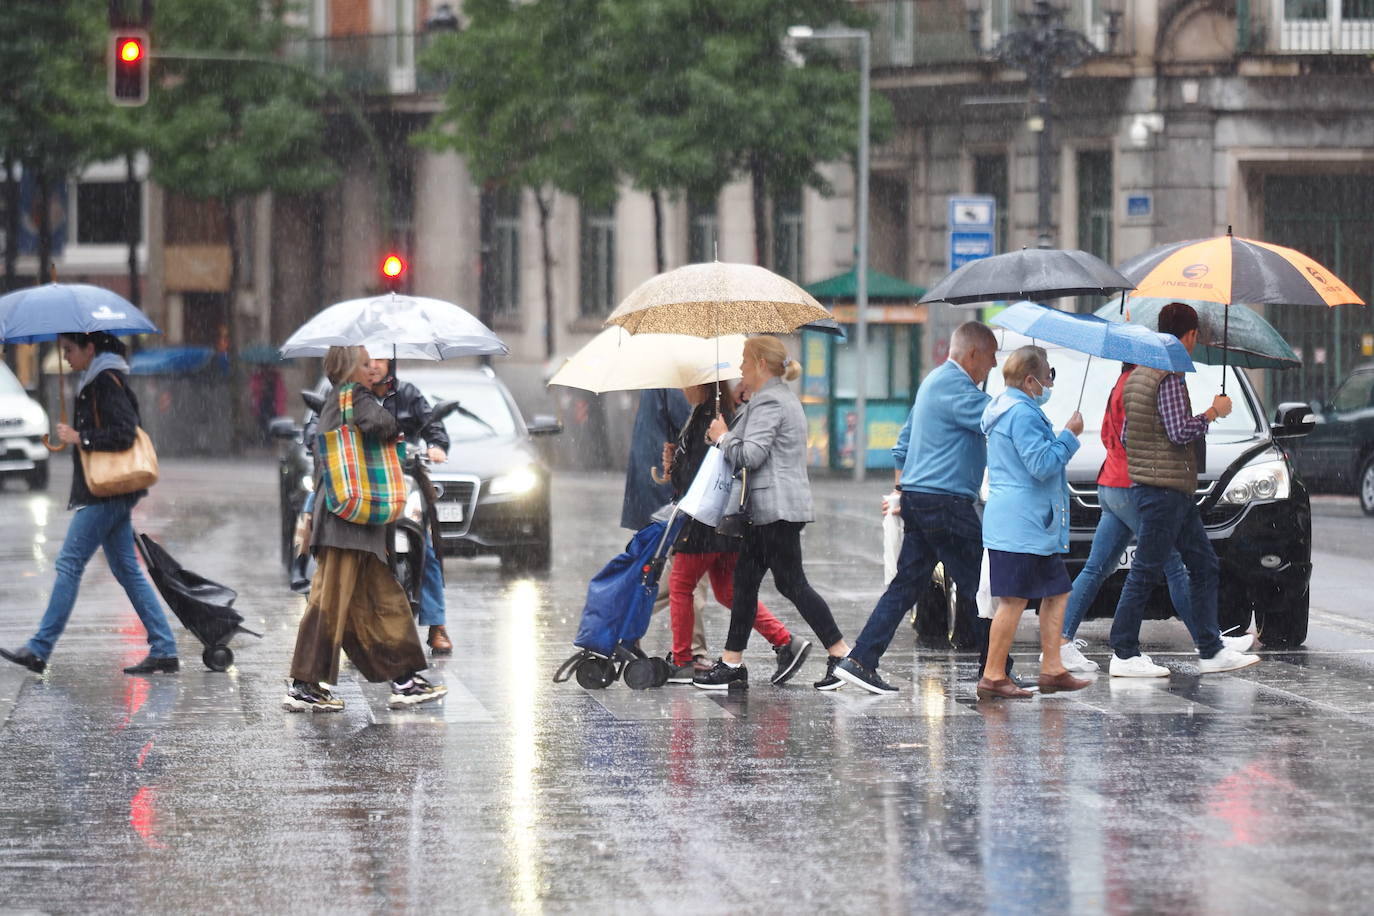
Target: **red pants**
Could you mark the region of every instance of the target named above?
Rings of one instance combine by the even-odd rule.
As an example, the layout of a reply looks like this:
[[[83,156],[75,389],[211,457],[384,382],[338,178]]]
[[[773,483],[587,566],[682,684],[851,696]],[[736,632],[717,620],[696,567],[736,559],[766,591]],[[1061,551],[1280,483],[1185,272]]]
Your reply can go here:
[[[733,577],[738,554],[733,552],[689,554],[674,554],[669,581],[670,618],[674,664],[683,665],[692,661],[691,646],[695,619],[692,595],[697,583],[703,575],[709,573],[710,581],[716,600],[727,608],[731,607],[733,599]],[[792,638],[786,626],[759,602],[753,628],[773,646],[786,645]]]

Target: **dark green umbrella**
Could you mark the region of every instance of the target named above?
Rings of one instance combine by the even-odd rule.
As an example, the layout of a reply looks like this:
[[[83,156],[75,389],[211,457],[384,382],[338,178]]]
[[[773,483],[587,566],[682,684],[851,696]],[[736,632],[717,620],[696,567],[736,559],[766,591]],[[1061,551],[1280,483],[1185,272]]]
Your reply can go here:
[[[1216,302],[1158,297],[1130,297],[1125,300],[1125,314],[1119,299],[1114,299],[1097,310],[1097,315],[1112,321],[1127,321],[1144,326],[1152,330],[1157,329],[1159,311],[1170,302],[1183,302],[1193,307],[1199,315],[1198,342],[1191,355],[1196,362],[1211,365],[1229,364],[1244,368],[1267,369],[1286,369],[1301,366],[1301,360],[1277,329],[1252,309],[1238,304],[1229,306],[1229,334],[1224,348],[1221,342],[1226,331],[1226,305]],[[1223,350],[1230,356],[1223,359]]]

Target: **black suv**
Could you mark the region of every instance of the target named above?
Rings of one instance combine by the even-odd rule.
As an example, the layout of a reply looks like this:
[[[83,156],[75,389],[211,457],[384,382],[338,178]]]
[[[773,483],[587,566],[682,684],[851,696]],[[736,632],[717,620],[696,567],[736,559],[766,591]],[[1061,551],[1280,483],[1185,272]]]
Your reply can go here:
[[[1281,405],[1273,426],[1266,419],[1261,400],[1242,370],[1228,369],[1227,393],[1234,399],[1233,414],[1213,423],[1206,439],[1206,466],[1200,471],[1197,498],[1209,536],[1220,561],[1219,622],[1223,633],[1232,627],[1248,628],[1253,613],[1262,642],[1269,646],[1297,646],[1305,640],[1308,626],[1311,564],[1311,526],[1309,496],[1281,447],[1311,428],[1308,404]],[[1075,351],[1046,346],[1057,375],[1053,396],[1043,409],[1058,430],[1078,405],[1081,390],[1084,427],[1080,447],[1067,468],[1070,488],[1070,552],[1064,559],[1072,578],[1086,562],[1100,514],[1096,479],[1107,452],[1099,434],[1107,398],[1121,371],[1121,363],[1094,359]],[[1105,582],[1087,616],[1112,617],[1134,552],[1133,544],[1122,555],[1119,569]],[[1194,406],[1208,404],[1221,387],[1222,367],[1200,365],[1185,377]],[[1175,613],[1162,581],[1146,607],[1146,618],[1163,619]],[[1013,349],[1032,342],[1016,334],[997,332],[1003,346],[998,355],[999,366]],[[1003,389],[1001,372],[994,368],[986,386],[993,395]],[[917,620],[918,633],[926,630]]]
[[[1316,422],[1308,436],[1287,445],[1294,467],[1305,484],[1315,492],[1358,495],[1363,513],[1374,516],[1374,364],[1356,367],[1326,404],[1314,402],[1309,406]]]

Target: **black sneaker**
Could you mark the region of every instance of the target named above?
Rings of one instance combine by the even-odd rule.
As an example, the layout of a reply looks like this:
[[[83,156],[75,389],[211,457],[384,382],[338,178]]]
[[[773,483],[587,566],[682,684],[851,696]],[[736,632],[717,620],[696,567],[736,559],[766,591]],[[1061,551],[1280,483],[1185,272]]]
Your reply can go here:
[[[415,674],[401,682],[393,681],[391,685],[391,695],[387,703],[390,708],[402,708],[440,699],[447,694],[447,687],[443,685],[434,685],[418,674]]]
[[[846,657],[838,662],[834,669],[834,673],[836,677],[871,693],[879,695],[888,694],[895,694],[899,692],[898,688],[884,681],[875,670],[869,668],[850,657]]]
[[[777,658],[777,668],[770,680],[773,685],[782,685],[796,673],[806,658],[812,645],[809,641],[793,636],[786,645],[774,647]]]
[[[746,665],[741,664],[735,668],[725,664],[722,660],[718,660],[708,671],[696,674],[693,680],[694,687],[709,690],[724,690],[734,687],[743,689],[748,687],[748,678]]]
[[[667,683],[672,684],[692,684],[697,671],[694,662],[690,661],[683,665],[674,664],[671,652],[667,658],[667,662],[671,670]]]
[[[298,712],[309,710],[315,712],[336,712],[344,709],[344,702],[333,696],[331,692],[322,686],[297,680],[287,679],[287,691],[282,707],[289,711]]]
[[[834,656],[827,656],[826,672],[824,677],[818,681],[813,683],[813,687],[818,690],[827,691],[832,691],[844,686],[844,681],[840,680],[835,674],[837,664],[841,658]]]

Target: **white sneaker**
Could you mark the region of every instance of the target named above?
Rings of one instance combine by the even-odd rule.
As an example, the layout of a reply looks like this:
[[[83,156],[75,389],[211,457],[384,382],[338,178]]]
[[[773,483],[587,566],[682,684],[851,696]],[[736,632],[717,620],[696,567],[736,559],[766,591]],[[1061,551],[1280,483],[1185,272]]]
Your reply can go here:
[[[1061,661],[1068,672],[1089,673],[1099,670],[1099,664],[1083,655],[1081,649],[1087,646],[1086,640],[1077,639],[1063,643],[1060,648]],[[1039,657],[1039,661],[1043,664],[1044,656],[1042,652]]]
[[[1224,647],[1241,653],[1245,652],[1253,646],[1255,637],[1254,634],[1248,632],[1234,636],[1229,636],[1223,635],[1220,637]]]
[[[1221,672],[1243,668],[1260,662],[1260,657],[1255,655],[1247,655],[1233,649],[1226,645],[1216,655],[1209,659],[1199,659],[1198,665],[1203,674]]]
[[[1170,673],[1168,668],[1154,664],[1150,657],[1143,653],[1137,656],[1127,659],[1120,658],[1113,653],[1109,666],[1109,672],[1111,677],[1125,677],[1148,678],[1167,677]]]

